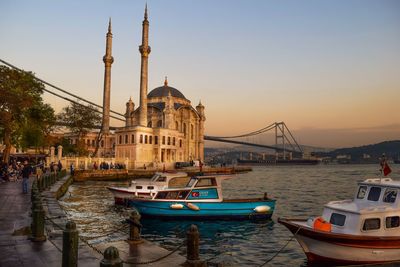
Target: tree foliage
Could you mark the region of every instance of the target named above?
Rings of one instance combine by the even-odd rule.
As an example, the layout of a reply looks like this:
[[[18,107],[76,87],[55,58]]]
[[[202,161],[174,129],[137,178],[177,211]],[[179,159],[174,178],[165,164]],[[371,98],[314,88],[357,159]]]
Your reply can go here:
[[[0,136],[5,147],[3,151],[3,162],[8,162],[11,148],[11,146],[38,147],[44,144],[45,137],[49,132],[55,121],[54,110],[48,104],[44,104],[41,96],[43,93],[44,85],[33,77],[35,76],[32,73],[11,69],[5,66],[0,66]]]
[[[72,133],[76,135],[78,139],[77,146],[77,152],[79,155],[83,155],[87,154],[84,143],[82,142],[82,138],[92,129],[96,128],[101,122],[101,118],[100,114],[94,111],[96,108],[90,105],[86,106],[79,103],[73,103],[69,106],[65,107],[62,111],[57,117],[59,122],[63,123]]]

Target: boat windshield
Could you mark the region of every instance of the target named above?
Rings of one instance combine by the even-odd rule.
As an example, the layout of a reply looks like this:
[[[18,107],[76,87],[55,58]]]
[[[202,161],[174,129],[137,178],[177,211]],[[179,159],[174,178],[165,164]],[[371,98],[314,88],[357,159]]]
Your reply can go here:
[[[161,175],[157,174],[155,174],[151,179],[151,181],[156,182],[165,182],[166,180],[166,176]]]
[[[195,184],[198,179],[196,178],[191,178],[186,186],[187,187],[191,187]]]

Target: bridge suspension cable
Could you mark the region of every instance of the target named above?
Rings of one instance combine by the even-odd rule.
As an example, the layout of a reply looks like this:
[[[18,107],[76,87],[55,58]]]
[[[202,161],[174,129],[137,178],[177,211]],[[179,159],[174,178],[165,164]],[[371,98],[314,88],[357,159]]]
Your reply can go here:
[[[33,75],[29,72],[23,70],[1,59],[0,58],[0,62],[16,70],[26,73],[30,75],[35,79],[55,89],[80,100],[94,106],[102,109],[103,107],[102,106],[90,101],[71,93],[56,86],[44,80]],[[47,89],[43,90],[47,92],[63,99],[76,104],[82,105],[82,104],[68,98],[62,96]],[[124,117],[124,114],[116,112],[112,110],[110,110],[110,112],[120,116]],[[118,120],[125,121],[124,119],[118,118],[113,116],[109,116],[111,117]],[[95,111],[99,113],[103,113],[102,112],[92,109]]]
[[[291,132],[284,122],[275,122],[261,129],[244,134],[232,136],[205,136],[204,138],[205,140],[221,142],[227,143],[240,144],[249,146],[253,146],[271,149],[278,151],[283,151],[285,157],[285,152],[303,153],[303,150],[296,140]],[[255,136],[272,130],[275,129],[275,146],[262,144],[258,144],[252,143],[247,140],[248,137]],[[236,139],[238,138],[246,138],[246,141],[232,140],[228,139]],[[290,149],[287,148],[286,145],[290,145]],[[280,140],[282,143],[278,144]],[[287,133],[286,135],[285,130]]]

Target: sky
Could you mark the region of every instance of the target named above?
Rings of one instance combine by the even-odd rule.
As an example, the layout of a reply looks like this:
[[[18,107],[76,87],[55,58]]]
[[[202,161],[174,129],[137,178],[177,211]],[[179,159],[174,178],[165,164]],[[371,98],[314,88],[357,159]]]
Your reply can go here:
[[[168,76],[169,85],[178,89],[196,106],[200,100],[204,104],[207,118],[205,132],[209,135],[237,135],[260,129],[276,121],[284,121],[301,144],[322,147],[346,147],[373,143],[400,138],[400,1],[375,0],[300,1],[222,0],[217,1],[147,0],[150,28],[149,90],[163,85],[164,77]],[[105,44],[108,21],[112,17],[113,51],[114,62],[112,66],[111,109],[123,113],[127,101],[131,96],[137,107],[139,102],[140,56],[138,49],[141,39],[141,30],[145,1],[104,1],[0,0],[0,58],[26,70],[32,71],[39,77],[62,88],[96,103],[102,104]],[[45,99],[58,111],[67,105],[65,101],[46,95]]]

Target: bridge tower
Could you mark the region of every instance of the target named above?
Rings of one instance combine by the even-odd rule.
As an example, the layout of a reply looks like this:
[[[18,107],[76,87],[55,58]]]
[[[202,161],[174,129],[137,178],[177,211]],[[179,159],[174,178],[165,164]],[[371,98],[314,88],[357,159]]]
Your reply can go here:
[[[103,61],[105,65],[104,82],[103,103],[103,107],[102,128],[101,130],[103,134],[107,134],[109,133],[110,111],[110,98],[111,76],[111,66],[114,61],[114,60],[111,54],[112,54],[112,44],[111,21],[111,17],[109,20],[108,31],[106,37],[106,53],[104,57],[103,56]]]
[[[141,65],[140,88],[140,96],[139,125],[146,127],[148,126],[147,119],[147,102],[148,80],[148,57],[151,51],[149,44],[148,46],[149,40],[149,24],[147,10],[147,4],[146,4],[143,23],[142,24],[142,44],[138,47],[141,54]]]

